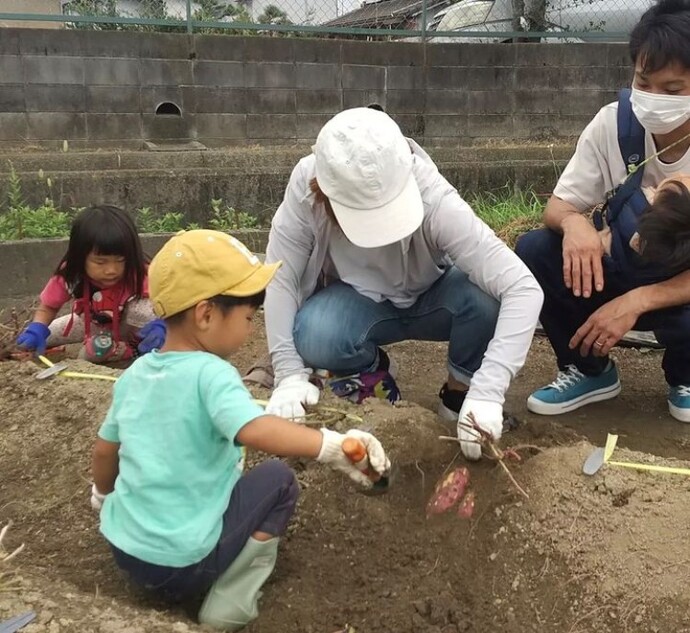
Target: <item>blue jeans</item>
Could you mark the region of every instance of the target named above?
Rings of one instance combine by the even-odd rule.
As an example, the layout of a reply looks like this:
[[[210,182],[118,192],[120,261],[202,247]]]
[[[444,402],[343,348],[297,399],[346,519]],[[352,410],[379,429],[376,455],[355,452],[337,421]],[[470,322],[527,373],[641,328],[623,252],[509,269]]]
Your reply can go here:
[[[589,298],[577,297],[565,285],[563,277],[562,236],[548,229],[538,229],[520,236],[515,251],[530,269],[542,287],[545,297],[541,315],[541,323],[556,354],[559,369],[564,370],[567,365],[573,364],[584,374],[593,376],[602,373],[609,359],[590,355],[582,357],[578,349],[572,351],[567,345],[579,327],[599,308],[610,301],[643,284],[639,280],[627,278],[611,271],[607,265],[611,260],[604,258],[605,281],[603,290]],[[636,322],[635,329],[642,331],[653,331],[658,341],[666,347],[663,362],[663,367],[668,384],[674,386],[690,384],[690,304],[679,307],[646,313]]]
[[[494,335],[500,304],[471,282],[466,274],[455,268],[450,268],[409,308],[398,308],[389,301],[378,303],[360,294],[347,284],[339,282],[329,285],[308,299],[296,315],[294,337],[297,351],[308,366],[325,369],[339,375],[344,375],[375,370],[378,362],[378,346],[408,340],[449,341],[448,360],[449,373],[457,380],[468,384],[474,372],[478,370],[488,345]]]
[[[270,460],[257,466],[241,477],[233,489],[227,510],[224,515],[221,536],[215,548],[202,561],[183,568],[160,566],[140,560],[111,545],[115,560],[119,567],[127,572],[133,582],[168,602],[177,602],[206,593],[215,580],[226,570],[238,555],[254,532],[259,531],[278,536],[283,534],[294,511],[299,493],[299,486],[291,469],[280,460]]]

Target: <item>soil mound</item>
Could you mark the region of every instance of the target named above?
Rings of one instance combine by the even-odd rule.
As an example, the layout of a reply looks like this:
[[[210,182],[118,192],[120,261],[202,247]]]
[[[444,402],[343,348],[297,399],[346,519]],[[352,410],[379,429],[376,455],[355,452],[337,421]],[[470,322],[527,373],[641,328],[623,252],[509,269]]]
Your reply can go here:
[[[250,633],[334,633],[352,627],[356,633],[565,632],[690,631],[685,619],[688,610],[690,482],[682,476],[645,474],[608,466],[592,478],[581,475],[581,465],[592,448],[571,430],[548,422],[529,422],[506,438],[505,445],[538,444],[542,452],[524,451],[525,463],[509,465],[514,476],[531,496],[524,501],[501,469],[488,460],[469,466],[477,499],[474,517],[465,522],[452,513],[427,519],[423,510],[437,480],[449,469],[462,464],[457,445],[437,439],[447,431],[430,411],[412,403],[394,407],[377,401],[356,407],[325,397],[324,406],[358,415],[362,422],[331,412],[319,413],[332,428],[367,427],[381,438],[399,469],[389,494],[371,498],[358,493],[339,475],[315,464],[292,460],[303,488],[297,515],[282,545],[278,566],[264,593],[260,619],[246,630]],[[0,524],[15,522],[5,542],[8,548],[26,542],[26,550],[8,566],[20,577],[19,591],[0,593],[0,621],[33,608],[39,616],[24,632],[124,633],[201,631],[185,610],[165,610],[130,587],[115,567],[88,503],[91,444],[110,401],[110,383],[62,378],[40,381],[34,377],[39,368],[30,363],[4,362],[0,364]],[[117,371],[69,361],[71,369],[117,375]],[[619,450],[616,458],[647,462],[650,457]]]

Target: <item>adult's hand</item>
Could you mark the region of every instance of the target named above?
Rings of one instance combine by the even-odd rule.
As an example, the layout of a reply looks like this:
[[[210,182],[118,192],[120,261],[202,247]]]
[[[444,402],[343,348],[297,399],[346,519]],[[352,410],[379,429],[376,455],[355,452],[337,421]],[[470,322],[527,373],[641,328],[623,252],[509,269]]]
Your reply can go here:
[[[580,327],[572,338],[569,345],[571,349],[580,348],[580,353],[583,357],[589,355],[590,351],[596,356],[602,357],[607,355],[611,349],[627,332],[631,330],[642,313],[639,298],[633,290],[610,301],[594,312],[584,324]]]
[[[465,398],[458,417],[457,431],[463,453],[467,459],[474,460],[480,459],[482,454],[481,446],[479,442],[481,437],[480,433],[477,428],[488,435],[495,441],[500,440],[503,428],[503,406],[498,403]]]
[[[563,232],[563,276],[566,287],[572,290],[576,297],[591,297],[593,290],[601,292],[604,287],[603,257],[604,249],[601,239],[597,231],[585,216],[578,213],[572,213],[565,217],[561,224]]]
[[[289,376],[281,380],[274,390],[266,407],[266,413],[293,420],[298,422],[306,416],[304,405],[315,405],[319,402],[320,393],[319,389],[309,381],[309,376],[303,373]]]

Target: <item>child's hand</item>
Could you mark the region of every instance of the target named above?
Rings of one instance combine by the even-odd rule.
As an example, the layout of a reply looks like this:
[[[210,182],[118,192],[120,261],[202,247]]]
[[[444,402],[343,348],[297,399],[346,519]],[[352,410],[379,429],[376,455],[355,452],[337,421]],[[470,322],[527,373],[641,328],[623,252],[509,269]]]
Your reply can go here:
[[[373,484],[372,480],[355,467],[342,450],[342,443],[348,436],[360,441],[366,448],[370,467],[380,475],[387,473],[390,469],[390,463],[379,440],[370,433],[353,429],[344,434],[342,434],[322,427],[323,442],[317,461],[328,465],[337,470],[346,474],[354,481],[365,488],[371,488]]]
[[[93,483],[91,491],[91,497],[90,501],[92,509],[98,512],[100,512],[103,503],[107,495],[100,493]]]
[[[34,321],[29,324],[17,338],[16,344],[28,350],[35,351],[39,354],[43,354],[46,349],[47,341],[50,335],[50,329],[42,323]]]
[[[142,327],[139,333],[140,341],[137,348],[140,354],[145,354],[162,347],[165,342],[167,330],[164,319],[154,319]]]

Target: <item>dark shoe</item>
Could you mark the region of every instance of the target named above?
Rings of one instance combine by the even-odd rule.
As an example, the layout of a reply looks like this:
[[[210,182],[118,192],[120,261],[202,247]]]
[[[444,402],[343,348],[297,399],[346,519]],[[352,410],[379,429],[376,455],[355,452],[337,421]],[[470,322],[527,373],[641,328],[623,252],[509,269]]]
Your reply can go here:
[[[448,388],[448,384],[446,382],[442,387],[439,393],[440,402],[438,408],[438,414],[444,424],[450,429],[454,435],[457,431],[457,424],[460,410],[466,397],[467,391],[452,390]],[[520,422],[518,419],[504,412],[503,429],[504,433],[519,428]]]
[[[444,422],[454,427],[457,423],[460,410],[465,399],[467,391],[451,390],[446,382],[442,387],[439,393],[440,402],[438,408],[438,414]]]

